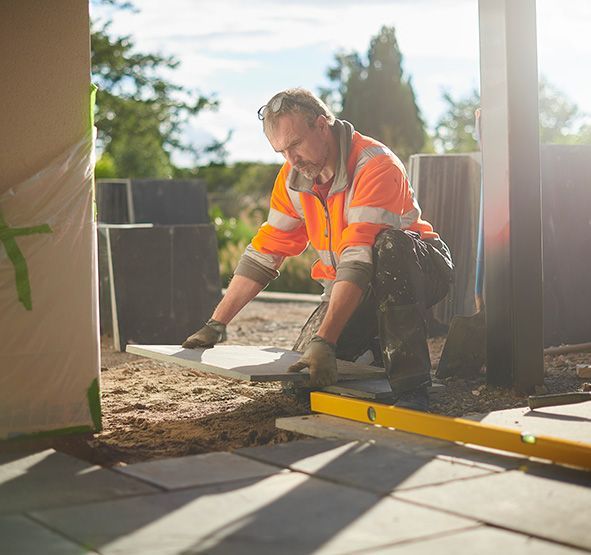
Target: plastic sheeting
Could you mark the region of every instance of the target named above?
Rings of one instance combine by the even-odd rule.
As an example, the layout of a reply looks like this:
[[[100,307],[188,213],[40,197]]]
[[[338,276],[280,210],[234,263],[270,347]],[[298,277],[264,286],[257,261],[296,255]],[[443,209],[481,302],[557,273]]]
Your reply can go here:
[[[87,136],[55,159],[44,169],[0,196],[0,379],[0,438],[65,429],[100,429],[99,377],[100,346],[99,342],[96,228],[93,205],[94,139],[90,131]]]

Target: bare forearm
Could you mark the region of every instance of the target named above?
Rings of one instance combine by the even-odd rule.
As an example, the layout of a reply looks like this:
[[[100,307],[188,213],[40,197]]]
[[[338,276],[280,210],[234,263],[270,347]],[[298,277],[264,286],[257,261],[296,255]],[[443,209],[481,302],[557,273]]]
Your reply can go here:
[[[247,304],[263,289],[263,285],[249,278],[239,275],[235,275],[231,281],[223,298],[213,313],[212,318],[220,323],[228,324],[240,311]]]
[[[340,281],[334,284],[331,294],[328,309],[325,317],[318,331],[318,335],[331,343],[336,343],[346,324],[358,306],[363,295],[363,290],[357,285],[348,281]]]

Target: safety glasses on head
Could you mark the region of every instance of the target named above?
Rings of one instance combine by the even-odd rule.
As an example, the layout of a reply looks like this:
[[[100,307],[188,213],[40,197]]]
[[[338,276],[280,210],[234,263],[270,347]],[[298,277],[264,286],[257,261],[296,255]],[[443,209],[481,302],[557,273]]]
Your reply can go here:
[[[307,109],[316,114],[318,113],[318,110],[309,102],[297,99],[285,93],[281,93],[276,96],[267,104],[261,106],[257,112],[258,119],[262,121],[266,118],[269,113],[275,113],[279,112],[284,104],[285,103],[286,107],[290,107],[299,106]]]

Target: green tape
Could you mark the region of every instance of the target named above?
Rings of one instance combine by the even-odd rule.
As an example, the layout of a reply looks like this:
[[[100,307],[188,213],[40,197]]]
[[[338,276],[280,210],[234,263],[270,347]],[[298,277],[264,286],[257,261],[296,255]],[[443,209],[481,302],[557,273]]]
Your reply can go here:
[[[89,408],[95,431],[98,432],[102,430],[102,415],[100,399],[100,391],[98,379],[95,377],[87,391],[87,397],[89,405]]]
[[[93,431],[92,427],[88,426],[72,426],[48,431],[28,433],[25,432],[21,433],[13,432],[9,434],[5,441],[15,442],[22,441],[49,438],[57,436],[92,433]]]
[[[3,245],[9,259],[13,264],[15,271],[15,277],[18,299],[27,310],[32,310],[32,296],[28,268],[25,258],[15,239],[16,237],[37,234],[41,234],[52,233],[50,226],[46,224],[36,226],[21,228],[9,228],[0,211],[0,241]]]
[[[90,86],[89,103],[90,102],[89,111],[89,115],[90,131],[94,126],[94,112],[96,101],[96,95],[98,88],[94,83],[91,83]]]
[[[90,86],[89,102],[90,102],[89,110],[89,114],[90,132],[92,135],[94,124],[94,111],[96,102],[96,98],[98,87],[93,83],[91,83]],[[94,173],[94,169],[93,167],[91,184],[92,192],[92,203],[94,219],[94,223],[98,221],[98,207],[96,201],[96,191]]]

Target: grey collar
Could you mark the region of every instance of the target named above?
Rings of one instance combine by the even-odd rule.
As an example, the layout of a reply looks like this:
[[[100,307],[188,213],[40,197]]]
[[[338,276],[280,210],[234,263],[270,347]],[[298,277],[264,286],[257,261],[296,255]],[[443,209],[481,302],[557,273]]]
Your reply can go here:
[[[347,171],[347,161],[349,157],[354,131],[353,125],[344,120],[340,120],[336,119],[333,127],[336,134],[339,148],[339,153],[336,164],[334,180],[327,197],[329,197],[346,189],[349,185],[349,177]],[[310,193],[313,187],[313,181],[307,178],[292,168],[289,174],[287,185],[291,190]]]

